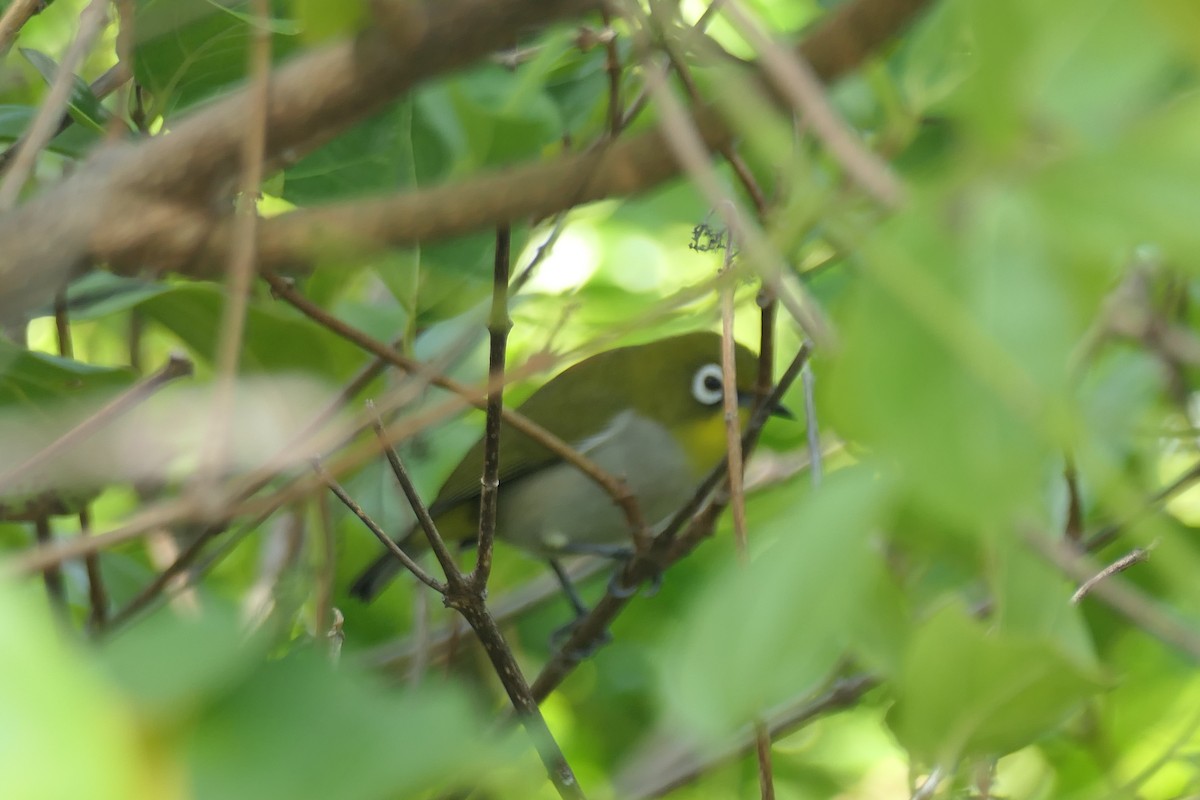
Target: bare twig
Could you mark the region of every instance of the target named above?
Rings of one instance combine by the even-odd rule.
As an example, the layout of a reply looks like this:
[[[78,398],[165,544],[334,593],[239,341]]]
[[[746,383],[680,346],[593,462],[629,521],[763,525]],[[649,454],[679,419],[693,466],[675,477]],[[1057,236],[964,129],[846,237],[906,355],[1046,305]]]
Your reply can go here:
[[[747,222],[748,216],[737,200],[726,192],[708,157],[709,148],[703,132],[696,126],[696,122],[668,87],[662,69],[647,62],[645,69],[647,86],[659,109],[661,126],[668,146],[689,176],[720,215],[731,233],[742,243],[745,253],[757,267],[759,272],[810,339],[818,345],[831,345],[834,340],[832,328],[818,305],[810,296],[799,301],[778,279],[785,271],[783,261],[777,250],[758,226]],[[806,291],[796,283],[802,293]]]
[[[806,121],[852,178],[886,208],[895,210],[903,200],[903,187],[886,162],[862,145],[856,134],[836,111],[822,89],[819,77],[801,54],[789,50],[776,43],[735,0],[729,0],[724,12],[761,56],[763,66],[775,85],[789,100],[794,108],[802,112]]]
[[[507,337],[512,324],[508,310],[508,297],[511,233],[509,228],[503,227],[497,230],[494,262],[492,303],[488,322],[489,338],[489,389],[487,399],[484,445],[484,462],[481,482],[477,562],[470,579],[476,592],[484,594],[491,571],[494,539],[496,531],[499,484],[500,437],[503,406],[503,390]]]
[[[64,621],[68,614],[66,593],[61,570],[58,565],[48,565],[43,571],[43,578],[48,597],[52,608]],[[40,514],[34,521],[35,536],[39,545],[45,546],[53,542],[53,533],[49,517],[45,514]]]
[[[1200,661],[1200,634],[1163,611],[1154,601],[1138,590],[1119,579],[1109,578],[1092,584],[1089,588],[1089,596],[1097,598],[1130,621],[1139,629],[1187,655],[1194,660]],[[1024,537],[1033,550],[1074,580],[1087,582],[1105,570],[1086,556],[1079,553],[1066,542],[1035,533],[1029,533]]]
[[[1063,476],[1067,491],[1068,499],[1067,515],[1064,532],[1065,538],[1073,542],[1079,542],[1083,535],[1083,510],[1077,471],[1072,456],[1068,453],[1065,459]]]
[[[1085,549],[1090,552],[1098,550],[1112,542],[1125,527],[1157,509],[1163,504],[1200,480],[1200,462],[1197,462],[1182,473],[1173,481],[1154,493],[1146,500],[1145,505],[1138,513],[1120,521],[1104,527],[1086,541]]]
[[[327,634],[333,628],[333,605],[334,585],[336,574],[336,535],[330,507],[326,493],[319,493],[316,498],[316,509],[322,545],[322,554],[317,571],[315,593],[315,616],[314,629],[317,635]]]
[[[56,132],[58,121],[66,108],[74,85],[75,71],[103,29],[106,19],[108,0],[92,0],[80,16],[79,28],[75,38],[63,57],[51,86],[19,144],[17,153],[0,183],[0,212],[12,209],[25,182],[31,173],[37,156]]]
[[[99,554],[90,552],[83,558],[88,582],[89,614],[86,628],[93,633],[103,631],[107,625],[109,605],[109,598],[100,563]],[[91,529],[90,509],[85,505],[77,512],[81,533],[85,533]]]
[[[806,363],[801,373],[801,380],[804,397],[806,428],[806,437],[809,451],[811,468],[811,478],[813,486],[819,486],[823,478],[823,451],[821,445],[818,418],[816,413],[815,392],[815,376],[810,363]]]
[[[1079,604],[1092,590],[1096,584],[1128,569],[1135,564],[1143,562],[1148,559],[1150,548],[1134,548],[1133,550],[1102,569],[1097,573],[1083,582],[1071,597],[1071,604]]]
[[[621,84],[621,66],[615,35],[611,35],[605,40],[606,62],[606,70],[608,77],[608,136],[615,138],[621,133],[624,114],[622,105]],[[607,6],[603,6],[601,10],[601,17],[606,28],[612,31],[612,21],[611,14]]]
[[[617,783],[623,797],[633,800],[648,800],[665,796],[711,772],[713,768],[745,754],[757,747],[758,738],[753,727],[749,726],[714,752],[708,752],[698,756],[686,753],[674,763],[656,764],[641,780],[618,777]],[[769,737],[783,736],[829,713],[852,707],[869,691],[878,685],[878,679],[871,675],[861,674],[838,680],[828,692],[814,699],[804,698],[797,702],[790,703],[767,715],[765,725]]]
[[[544,720],[526,679],[485,602],[486,585],[463,573],[454,561],[427,508],[420,498],[393,448],[384,446],[394,471],[444,571],[446,584],[421,580],[443,595],[445,604],[459,612],[474,631],[542,760],[551,781],[561,797],[582,800],[584,796],[570,767]],[[385,543],[407,568],[420,579],[423,573],[407,554],[388,539]],[[383,438],[382,423],[377,426],[377,433]],[[361,519],[370,526],[369,517],[361,515]],[[387,537],[375,527],[376,536]],[[507,275],[502,285],[507,286]]]
[[[0,59],[8,53],[24,25],[44,8],[46,0],[12,0],[0,18]]]
[[[381,420],[376,416],[374,428],[384,453],[392,469],[393,473],[401,487],[439,563],[447,576],[458,571],[453,555],[439,534],[428,509],[421,499],[412,480],[394,447],[389,442]],[[368,401],[368,410],[374,410],[374,404]]]
[[[267,113],[270,93],[271,35],[267,24],[270,14],[269,0],[254,0],[250,7],[256,23],[250,26],[252,36],[248,56],[250,114],[245,118],[240,157],[240,199],[234,220],[228,264],[226,296],[219,333],[215,363],[216,378],[213,395],[212,428],[200,470],[202,486],[217,481],[230,445],[235,385],[243,338],[250,291],[256,264],[257,197],[263,174]]]
[[[760,721],[754,724],[756,757],[758,765],[758,771],[761,800],[774,800],[775,796],[774,780],[771,754],[772,736],[768,726]]]
[[[447,586],[426,572],[373,520],[325,470],[319,463],[314,462],[314,469],[329,489],[376,537],[407,569],[423,583],[439,593],[445,594]]]
[[[936,766],[930,772],[923,782],[916,789],[911,796],[911,800],[930,800],[941,784],[947,776],[947,772],[941,766]]]
[[[733,262],[736,246],[732,231],[726,239],[723,270],[727,284],[720,289],[722,328],[722,347],[721,356],[724,414],[728,468],[727,477],[733,519],[735,549],[739,560],[744,566],[749,560],[746,523],[743,456],[741,448],[740,421],[740,405],[738,395],[733,333],[734,319],[734,287]],[[758,761],[761,800],[774,800],[775,794],[771,755],[771,738],[766,726],[760,721],[755,723],[756,756]]]

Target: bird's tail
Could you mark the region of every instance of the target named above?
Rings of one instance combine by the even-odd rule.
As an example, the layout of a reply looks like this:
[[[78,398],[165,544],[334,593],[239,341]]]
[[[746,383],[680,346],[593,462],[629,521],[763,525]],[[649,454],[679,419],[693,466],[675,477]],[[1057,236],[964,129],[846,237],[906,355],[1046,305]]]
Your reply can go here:
[[[392,552],[386,551],[361,573],[351,586],[349,592],[351,596],[365,603],[374,600],[387,586],[404,567]],[[426,548],[427,542],[422,532],[413,529],[398,543],[404,552],[415,558]]]

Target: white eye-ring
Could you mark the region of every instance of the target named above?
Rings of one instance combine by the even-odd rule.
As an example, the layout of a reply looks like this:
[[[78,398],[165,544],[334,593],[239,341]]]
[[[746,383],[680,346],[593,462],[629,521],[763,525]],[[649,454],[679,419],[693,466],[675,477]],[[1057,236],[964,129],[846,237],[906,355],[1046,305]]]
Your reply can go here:
[[[693,378],[692,393],[697,401],[705,405],[717,405],[723,401],[723,372],[719,364],[711,363],[698,368]]]

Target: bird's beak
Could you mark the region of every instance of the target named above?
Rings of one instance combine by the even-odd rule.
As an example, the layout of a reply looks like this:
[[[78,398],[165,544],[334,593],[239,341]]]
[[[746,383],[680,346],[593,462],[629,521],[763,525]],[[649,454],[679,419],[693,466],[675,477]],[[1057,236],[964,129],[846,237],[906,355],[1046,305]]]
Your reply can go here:
[[[750,392],[744,392],[738,391],[738,405],[745,408],[753,408],[758,399],[757,394]],[[795,415],[787,407],[777,403],[770,410],[770,415],[787,419],[795,419]]]

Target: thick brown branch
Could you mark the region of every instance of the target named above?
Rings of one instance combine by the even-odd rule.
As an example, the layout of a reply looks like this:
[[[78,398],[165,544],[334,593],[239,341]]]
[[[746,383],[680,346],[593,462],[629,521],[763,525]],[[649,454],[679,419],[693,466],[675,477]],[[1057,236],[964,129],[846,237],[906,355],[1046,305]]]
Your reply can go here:
[[[197,113],[166,136],[106,150],[62,183],[0,219],[0,316],[45,303],[74,271],[103,260],[118,270],[141,270],[147,263],[193,276],[213,275],[229,250],[230,219],[213,217],[213,199],[231,191],[250,95],[242,91]],[[408,20],[298,59],[273,76],[266,152],[268,166],[280,166],[284,155],[302,155],[371,113],[419,81],[458,68],[511,41],[515,33],[567,15],[580,15],[597,4],[586,0],[454,0],[418,4],[393,1],[376,4]],[[260,227],[259,249],[266,266],[299,265],[333,245],[382,246],[431,240],[547,214],[593,199],[632,194],[663,182],[680,172],[659,131],[623,139],[592,153],[473,178],[454,185],[286,215]],[[928,4],[929,0],[852,0],[827,16],[802,45],[801,52],[821,80],[830,81],[855,67]],[[696,111],[696,127],[710,150],[729,142],[731,134],[713,107]],[[405,30],[406,41],[388,40],[383,29]]]

